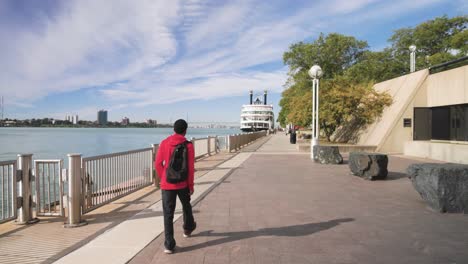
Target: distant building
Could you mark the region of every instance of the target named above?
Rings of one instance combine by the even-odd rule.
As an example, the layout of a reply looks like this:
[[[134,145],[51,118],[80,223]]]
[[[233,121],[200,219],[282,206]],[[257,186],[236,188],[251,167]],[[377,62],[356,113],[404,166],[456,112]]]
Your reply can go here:
[[[99,112],[98,110],[97,117],[97,121],[99,125],[107,125],[108,119],[108,112],[105,110],[100,110]]]
[[[121,124],[125,126],[129,125],[130,123],[130,121],[128,117],[123,117],[125,118],[122,118]]]
[[[74,115],[72,119],[72,123],[75,125],[77,125],[79,120],[78,117],[78,115]]]
[[[147,119],[146,118],[146,123],[150,125],[157,125],[157,120]]]

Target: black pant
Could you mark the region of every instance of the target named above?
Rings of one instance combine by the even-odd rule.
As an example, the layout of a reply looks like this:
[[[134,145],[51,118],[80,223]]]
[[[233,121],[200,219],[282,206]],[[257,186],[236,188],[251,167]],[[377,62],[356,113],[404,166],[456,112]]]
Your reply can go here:
[[[165,248],[171,250],[175,247],[176,243],[174,239],[174,234],[173,223],[174,213],[176,205],[176,201],[177,195],[182,203],[183,211],[183,226],[184,230],[192,231],[195,227],[194,216],[193,218],[192,207],[189,200],[191,200],[189,188],[174,190],[162,190],[162,197],[164,218],[165,234]]]

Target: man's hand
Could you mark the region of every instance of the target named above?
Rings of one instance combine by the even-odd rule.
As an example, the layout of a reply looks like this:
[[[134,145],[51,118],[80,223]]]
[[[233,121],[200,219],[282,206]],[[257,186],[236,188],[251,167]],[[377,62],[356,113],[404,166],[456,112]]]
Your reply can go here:
[[[190,195],[193,195],[194,191],[192,190],[190,190]]]

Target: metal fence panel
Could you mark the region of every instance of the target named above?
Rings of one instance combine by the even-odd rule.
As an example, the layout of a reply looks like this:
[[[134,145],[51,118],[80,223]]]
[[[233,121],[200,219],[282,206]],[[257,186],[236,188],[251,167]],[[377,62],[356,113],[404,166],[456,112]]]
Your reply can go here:
[[[217,148],[217,137],[209,137],[209,142],[210,150],[209,148],[210,153],[208,154],[215,153],[218,151]]]
[[[101,206],[137,190],[152,184],[152,179],[151,174],[153,167],[153,152],[151,148],[142,149],[129,151],[84,158],[82,160],[83,179],[82,202],[83,212],[87,213]]]
[[[34,160],[35,183],[36,187],[35,193],[36,199],[36,212],[38,216],[64,216],[63,194],[64,196],[62,171],[63,165],[63,160]]]
[[[193,139],[192,141],[194,144],[195,150],[195,158],[197,159],[204,156],[208,154],[208,138],[203,138],[199,139]]]
[[[2,161],[0,164],[0,195],[1,199],[0,206],[0,223],[16,219],[17,215],[17,208],[16,204],[17,198],[17,182],[16,178],[17,166],[17,161]]]

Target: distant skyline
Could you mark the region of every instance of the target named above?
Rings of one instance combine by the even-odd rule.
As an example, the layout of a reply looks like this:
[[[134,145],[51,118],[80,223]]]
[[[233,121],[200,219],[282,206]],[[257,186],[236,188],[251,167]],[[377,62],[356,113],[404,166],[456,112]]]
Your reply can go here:
[[[399,0],[389,1],[377,0],[261,1],[257,0],[233,1],[188,1],[144,0],[135,1],[53,0],[1,0],[0,7],[0,96],[4,96],[5,118],[53,118],[62,119],[68,114],[78,115],[82,120],[95,120],[100,109],[108,110],[108,121],[120,121],[124,116],[137,123],[151,118],[163,123],[186,117],[195,122],[239,122],[241,105],[249,102],[249,89],[260,95],[266,88],[269,92],[268,101],[274,105],[276,118],[279,110],[278,104],[287,78],[287,69],[282,62],[282,54],[295,42],[313,40],[321,33],[337,32],[368,41],[371,50],[380,50],[389,45],[387,40],[397,28],[410,27],[442,15],[454,16],[468,14],[468,0]]]

